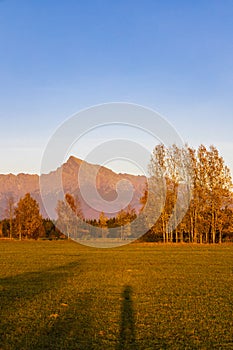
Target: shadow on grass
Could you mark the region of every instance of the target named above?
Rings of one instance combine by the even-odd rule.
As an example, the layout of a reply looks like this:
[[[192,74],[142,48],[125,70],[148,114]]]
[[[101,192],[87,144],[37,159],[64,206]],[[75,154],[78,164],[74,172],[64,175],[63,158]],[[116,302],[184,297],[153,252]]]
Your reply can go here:
[[[31,343],[31,347],[35,350],[48,349],[52,349],[56,350],[63,349],[67,349],[90,350],[95,349],[94,342],[95,336],[92,325],[92,321],[90,309],[92,302],[92,296],[91,293],[77,295],[76,302],[71,305],[67,311],[56,320],[51,320],[51,323],[41,330],[37,338],[36,342]]]
[[[54,321],[50,326],[43,330],[41,332],[36,343],[33,344],[33,349],[37,350],[44,349],[58,349],[99,350],[105,350],[115,348],[115,344],[109,344],[104,339],[99,336],[97,317],[95,306],[95,290],[91,290],[86,293],[77,294],[75,301],[62,317]],[[135,337],[135,328],[134,313],[132,297],[132,288],[126,285],[122,293],[122,300],[119,338],[116,347],[117,350],[137,350],[137,347]]]
[[[63,280],[69,277],[72,270],[80,266],[80,262],[73,262],[68,264],[59,266],[45,271],[29,272],[12,277],[0,278],[0,289],[1,311],[5,309],[9,310],[14,307],[14,304],[22,300],[24,301],[33,300],[35,296],[49,290],[53,289]]]
[[[24,309],[24,304],[28,309],[28,302],[32,301],[36,298],[39,300],[44,297],[44,293],[52,290],[56,300],[55,305],[60,305],[63,295],[58,294],[64,289],[60,289],[60,285],[66,285],[67,281],[76,270],[80,268],[80,262],[75,262],[70,263],[46,271],[32,272],[25,273],[17,276],[4,278],[0,280],[2,290],[0,294],[1,306],[1,312],[3,316],[0,321],[0,338],[2,338],[2,348],[18,350],[35,349],[35,350],[46,349],[76,349],[83,350],[102,349],[100,350],[108,349],[106,341],[99,334],[98,323],[96,311],[96,295],[95,290],[90,289],[85,292],[80,292],[75,286],[71,286],[70,293],[66,294],[67,306],[60,306],[60,311],[51,318],[49,312],[53,301],[49,299],[47,305],[41,304],[47,309],[39,311],[38,320],[32,318],[31,315],[27,321],[28,313],[20,315],[17,322],[17,316],[15,316],[11,325],[11,318],[8,319],[8,312],[19,313],[18,308]],[[132,288],[126,285],[121,295],[123,299],[121,307],[120,332],[116,348],[118,350],[137,349],[135,338],[135,330],[134,313],[132,297]],[[115,347],[116,343],[112,343],[111,348]]]
[[[81,263],[76,261],[68,264],[59,266],[45,271],[29,272],[16,276],[1,278],[0,281],[0,312],[1,316],[0,321],[0,350],[3,343],[3,349],[5,345],[8,349],[25,349],[24,345],[20,347],[17,344],[21,341],[22,333],[19,329],[21,325],[25,325],[25,321],[28,316],[28,313],[24,314],[24,308],[27,311],[28,303],[32,302],[36,299],[45,298],[47,292],[53,291],[54,294],[59,289],[61,285],[66,283],[67,280],[77,268],[79,269]],[[30,333],[31,322],[29,322],[27,331]],[[35,310],[32,309],[32,315]]]
[[[122,301],[121,315],[120,332],[120,336],[119,343],[116,349],[119,350],[125,350],[132,349],[136,350],[137,348],[135,337],[135,328],[134,313],[132,297],[132,288],[129,286],[125,286],[125,287],[122,294],[123,302]]]

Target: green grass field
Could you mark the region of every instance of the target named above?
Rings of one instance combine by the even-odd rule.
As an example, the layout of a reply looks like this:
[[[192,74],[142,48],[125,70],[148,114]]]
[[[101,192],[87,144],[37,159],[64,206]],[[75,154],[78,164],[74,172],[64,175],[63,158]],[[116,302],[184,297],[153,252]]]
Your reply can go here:
[[[97,249],[81,246],[73,242],[64,241],[38,242],[0,241],[1,282],[0,286],[1,302],[0,349],[118,349],[233,349],[233,245],[212,246],[170,245],[143,245],[137,244],[111,249]]]

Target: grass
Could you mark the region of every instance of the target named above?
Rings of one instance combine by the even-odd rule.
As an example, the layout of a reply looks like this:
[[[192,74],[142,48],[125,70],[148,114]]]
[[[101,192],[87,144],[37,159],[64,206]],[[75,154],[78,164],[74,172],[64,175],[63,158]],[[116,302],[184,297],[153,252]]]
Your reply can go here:
[[[0,241],[0,263],[1,267],[0,296],[1,307],[0,332],[0,349],[43,349],[99,349],[136,349],[233,349],[233,245],[210,246],[190,245],[137,244],[111,249],[97,249],[81,246],[73,242],[62,241],[44,242],[34,242]]]

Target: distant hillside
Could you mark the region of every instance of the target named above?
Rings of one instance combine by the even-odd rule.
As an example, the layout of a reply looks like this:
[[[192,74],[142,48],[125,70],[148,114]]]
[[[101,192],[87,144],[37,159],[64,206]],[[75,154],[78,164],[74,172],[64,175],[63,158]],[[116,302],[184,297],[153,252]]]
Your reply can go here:
[[[82,200],[77,180],[80,165],[83,164],[85,173],[85,182],[84,186],[88,188],[90,181],[90,176],[99,166],[88,163],[72,156],[71,156],[68,161],[55,171],[45,175],[42,175],[44,180],[46,191],[46,195],[49,200],[51,209],[54,217],[56,216],[55,209],[58,198],[62,198],[62,193],[59,193],[59,189],[55,190],[54,185],[55,181],[59,176],[60,171],[62,171],[62,175],[64,191],[78,196],[81,203],[83,212],[86,218],[99,218],[99,213],[91,208]],[[12,195],[16,203],[17,201],[28,192],[39,202],[42,214],[46,217],[47,215],[42,204],[39,185],[40,178],[38,175],[20,174],[17,175],[9,174],[7,175],[0,175],[0,218],[5,217],[6,201]],[[128,174],[118,174],[105,167],[100,167],[96,181],[96,187],[101,197],[108,201],[114,200],[116,197],[116,186],[119,181],[124,179],[128,180],[133,185],[134,191],[133,197],[130,205],[138,211],[140,207],[140,198],[145,190],[146,178],[143,176],[136,176]]]

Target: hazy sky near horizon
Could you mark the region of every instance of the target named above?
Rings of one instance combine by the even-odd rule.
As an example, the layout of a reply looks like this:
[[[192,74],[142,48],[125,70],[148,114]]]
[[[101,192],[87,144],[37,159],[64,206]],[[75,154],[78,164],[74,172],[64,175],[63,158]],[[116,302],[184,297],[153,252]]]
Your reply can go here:
[[[58,126],[66,119],[81,109],[97,104],[109,102],[130,102],[146,106],[159,112],[174,126],[185,142],[195,147],[201,143],[216,145],[233,173],[233,30],[233,2],[229,0],[202,0],[192,1],[178,0],[156,1],[152,0],[138,1],[121,0],[117,1],[36,0],[2,0],[0,4],[0,133],[0,173],[39,173],[43,152],[50,137]],[[80,148],[74,155],[81,158],[85,152]],[[94,139],[89,142],[95,143]]]

